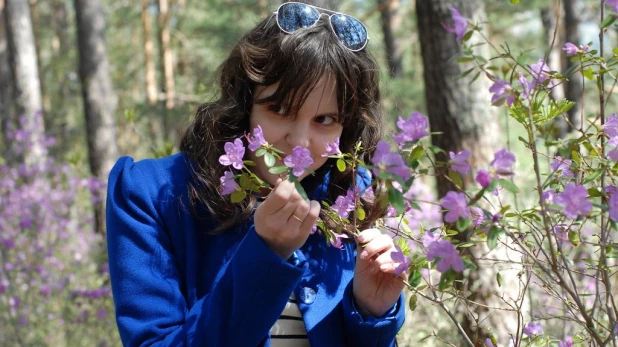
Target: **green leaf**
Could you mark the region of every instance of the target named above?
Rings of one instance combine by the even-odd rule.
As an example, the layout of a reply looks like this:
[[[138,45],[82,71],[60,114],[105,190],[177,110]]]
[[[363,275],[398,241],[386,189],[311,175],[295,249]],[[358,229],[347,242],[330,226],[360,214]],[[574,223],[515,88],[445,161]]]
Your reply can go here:
[[[336,164],[338,169],[340,172],[344,172],[346,169],[346,164],[344,160],[340,159],[338,159]]]
[[[273,174],[278,175],[289,170],[290,169],[286,166],[277,166],[275,167],[271,167],[269,170],[270,173]]]
[[[241,175],[239,179],[239,186],[244,189],[251,189],[251,188],[253,185],[253,183],[249,177],[248,174],[245,173]]]
[[[496,276],[496,280],[499,287],[501,287],[502,283],[502,278],[500,272],[498,272]]]
[[[569,242],[574,246],[578,246],[579,242],[579,237],[578,235],[575,231],[569,230],[568,235]]]
[[[389,201],[391,205],[395,208],[398,214],[405,212],[405,210],[406,206],[405,206],[402,192],[396,189],[391,186],[390,188],[389,186]]]
[[[460,63],[464,63],[474,61],[474,57],[461,57],[457,59],[457,62]]]
[[[364,210],[360,207],[356,209],[356,217],[360,220],[362,221],[365,220],[366,215]]]
[[[470,224],[470,219],[459,218],[456,223],[456,225],[457,229],[461,232],[463,232],[468,229],[468,228]]]
[[[457,274],[454,270],[450,269],[448,271],[442,274],[440,279],[439,286],[439,291],[443,291],[448,288],[454,279],[456,279]]]
[[[489,231],[488,233],[487,242],[489,249],[492,250],[496,248],[499,234],[499,230],[497,226],[492,226]]]
[[[592,187],[587,190],[587,191],[590,197],[598,197],[602,196],[602,194],[597,187]]]
[[[417,305],[417,296],[416,294],[412,294],[409,300],[409,305],[410,311],[414,311],[416,309]]]
[[[517,4],[521,1],[519,0],[510,0],[510,3],[513,4]],[[495,341],[494,344],[496,344]]]
[[[270,152],[266,152],[264,156],[264,161],[267,167],[271,167],[274,166],[275,162],[275,157]]]
[[[253,161],[249,160],[244,160],[243,163],[246,167],[255,167],[256,165]]]
[[[603,21],[600,24],[600,28],[602,29],[606,28],[610,26],[616,21],[617,17],[612,15],[608,15],[610,16],[605,17]]]
[[[604,170],[602,169],[600,169],[593,172],[593,173],[589,175],[583,180],[582,184],[586,184],[591,182],[595,180],[600,177],[603,174]]]
[[[581,166],[581,159],[578,153],[579,152],[573,151],[571,152],[571,156],[574,162]]]
[[[304,189],[300,183],[301,182],[296,181],[295,183],[294,181],[295,187],[296,189],[301,196],[304,200],[308,200],[308,197]]]
[[[412,271],[409,276],[408,283],[413,287],[418,287],[420,284],[422,279],[422,275],[419,269],[414,271]]]
[[[504,179],[499,179],[498,182],[500,185],[502,187],[508,191],[512,193],[517,193],[519,192],[519,188],[512,182],[508,180]]]
[[[448,177],[453,181],[456,186],[461,187],[463,186],[463,182],[460,175],[452,170],[450,168],[448,171]]]
[[[238,191],[235,191],[235,192],[231,194],[231,200],[233,203],[237,203],[243,201],[246,196],[246,192],[242,190]]]
[[[255,152],[256,156],[256,157],[260,157],[267,153],[267,152],[264,148],[260,148]]]
[[[414,147],[409,156],[409,160],[412,162],[418,160],[425,152],[425,151],[424,147],[419,145],[419,146]]]
[[[591,67],[585,68],[587,69],[582,70],[582,75],[587,79],[592,81],[595,78],[593,69]]]

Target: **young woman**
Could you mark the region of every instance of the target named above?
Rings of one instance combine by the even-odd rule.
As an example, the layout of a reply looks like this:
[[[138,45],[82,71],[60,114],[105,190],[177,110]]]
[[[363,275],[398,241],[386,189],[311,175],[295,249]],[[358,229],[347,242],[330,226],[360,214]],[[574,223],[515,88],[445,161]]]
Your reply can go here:
[[[135,162],[129,157],[121,158],[110,173],[107,206],[108,248],[111,280],[120,335],[124,345],[261,346],[392,346],[404,320],[403,281],[392,273],[399,264],[390,257],[395,248],[392,239],[369,226],[381,215],[379,188],[374,205],[364,202],[368,217],[362,222],[359,236],[338,248],[328,245],[323,235],[311,231],[319,215],[322,201],[332,202],[355,184],[363,190],[370,181],[367,172],[339,172],[328,157],[322,157],[326,144],[340,138],[341,152],[352,152],[357,139],[362,139],[365,150],[358,154],[368,159],[383,133],[383,124],[379,106],[378,69],[365,48],[368,38],[363,24],[351,17],[299,3],[286,3],[241,39],[220,69],[220,98],[201,106],[182,140],[180,154],[158,159]],[[248,150],[245,157],[258,163],[253,172],[273,186],[271,190],[235,204],[221,194],[220,178],[228,168],[219,163],[225,145],[259,125],[267,142],[289,154],[296,145],[310,149],[314,174],[300,176],[309,200],[303,200],[291,182],[269,173],[263,161]]]

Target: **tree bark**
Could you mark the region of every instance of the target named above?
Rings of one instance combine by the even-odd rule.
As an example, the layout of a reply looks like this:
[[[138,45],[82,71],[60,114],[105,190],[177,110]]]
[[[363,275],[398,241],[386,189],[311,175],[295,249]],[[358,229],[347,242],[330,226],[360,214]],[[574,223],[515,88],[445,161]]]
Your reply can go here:
[[[0,86],[2,86],[0,89],[0,130],[2,134],[3,141],[5,141],[5,145],[8,147],[7,137],[9,130],[9,124],[13,122],[11,110],[11,103],[12,83],[11,72],[9,68],[9,56],[4,16],[4,0],[0,0]]]
[[[148,103],[152,105],[156,105],[158,98],[154,57],[154,45],[151,36],[151,20],[148,11],[150,4],[150,0],[142,0],[142,9],[141,16],[143,33],[145,68],[145,79]]]
[[[44,127],[42,113],[41,87],[39,78],[37,58],[29,5],[27,0],[5,0],[5,21],[9,51],[9,60],[11,68],[15,106],[17,115],[25,118],[24,127],[31,133],[30,138],[31,146],[25,147],[24,158],[27,164],[42,163],[46,156],[46,150],[44,144]]]
[[[396,37],[396,31],[400,28],[402,20],[399,12],[400,0],[378,0],[378,5],[380,9],[381,20],[386,58],[391,78],[399,78],[403,76],[402,55],[402,47],[399,41]]]
[[[173,56],[171,48],[170,30],[169,25],[170,19],[169,4],[168,0],[158,0],[159,10],[159,16],[158,20],[159,24],[159,34],[161,61],[163,65],[164,77],[165,95],[166,99],[165,104],[167,110],[171,110],[174,106],[175,91],[173,65]]]
[[[575,102],[575,106],[568,111],[568,118],[571,124],[577,129],[581,128],[582,124],[582,112],[583,106],[582,102],[583,90],[583,78],[580,72],[570,75],[565,87],[565,97],[569,100]],[[564,12],[564,22],[565,41],[570,42],[578,46],[582,44],[578,30],[580,21],[579,13],[582,13],[583,7],[580,0],[563,0]],[[565,59],[566,63],[565,67],[568,71],[575,63],[571,62],[570,59]],[[572,131],[573,127],[567,127],[567,131]]]
[[[298,2],[302,2],[326,9],[336,11],[338,7],[337,4],[338,2],[335,0],[303,0],[305,1],[300,1]]]
[[[104,34],[105,26],[102,8],[98,0],[74,0],[76,18],[79,58],[79,73],[82,86],[82,94],[86,120],[86,124],[90,170],[94,176],[106,183],[108,175],[118,155],[115,118],[114,117],[117,101],[111,82]],[[101,233],[105,231],[104,204],[104,191],[101,196],[101,202],[95,206],[96,231]]]
[[[474,168],[485,168],[501,145],[497,108],[490,106],[489,81],[482,76],[474,82],[469,83],[473,75],[459,80],[459,75],[472,66],[457,63],[456,58],[462,51],[462,47],[457,43],[455,34],[446,31],[442,25],[446,23],[452,23],[450,7],[456,7],[463,16],[479,24],[487,20],[482,0],[424,0],[416,2],[418,29],[423,60],[427,110],[431,131],[442,133],[431,137],[432,143],[446,151],[458,152],[465,149],[471,152],[469,163]],[[464,286],[460,288],[473,301],[492,306],[506,307],[494,294],[497,268],[494,263],[485,264],[480,260],[488,251],[485,247],[478,246],[469,248],[465,251],[479,266],[479,270],[470,270],[464,280]],[[456,307],[462,325],[470,338],[476,342],[485,340],[486,332],[477,325],[491,326],[491,331],[498,337],[508,338],[508,334],[517,324],[517,314],[505,315],[504,311],[492,310],[491,315],[483,306],[473,305],[466,310],[463,306]],[[445,171],[437,174],[437,188],[440,198],[448,192],[456,189],[445,176]],[[475,186],[473,173],[463,176],[464,190]],[[512,279],[513,283],[503,284],[502,289],[511,286],[518,289],[516,272],[511,276],[505,276],[504,270],[501,277]],[[475,45],[475,54],[488,57],[487,45]],[[471,231],[458,234],[457,240],[461,242],[468,241],[472,235]],[[476,33],[467,44],[471,46],[481,42],[480,36]],[[436,160],[442,162],[447,162],[449,158],[444,154],[438,154]],[[495,249],[492,254],[492,258],[506,258],[507,254],[499,254]],[[518,297],[507,292],[507,297]]]

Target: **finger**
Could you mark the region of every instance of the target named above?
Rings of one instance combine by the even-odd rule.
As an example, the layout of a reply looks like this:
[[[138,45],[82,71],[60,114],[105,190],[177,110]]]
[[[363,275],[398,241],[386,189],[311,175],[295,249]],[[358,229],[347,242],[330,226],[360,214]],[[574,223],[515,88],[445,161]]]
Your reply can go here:
[[[317,201],[313,200],[309,202],[309,210],[301,226],[301,231],[306,232],[311,232],[311,231],[319,216],[319,215],[321,208],[320,204]]]
[[[303,224],[310,210],[310,205],[308,202],[304,201],[300,201],[290,215],[288,220],[288,224],[296,223],[299,227]]]
[[[269,195],[262,205],[263,211],[266,214],[274,214],[282,208],[287,204],[295,189],[294,185],[288,181],[282,180],[276,187]]]
[[[375,255],[380,254],[386,251],[390,248],[394,246],[392,239],[389,235],[381,234],[376,237],[371,241],[364,246],[360,254],[360,259],[372,259]]]
[[[376,228],[370,228],[372,229],[367,229],[362,231],[356,238],[357,242],[361,244],[365,244],[382,234],[380,230]]]
[[[308,202],[303,200],[301,196],[295,190],[291,193],[287,202],[278,210],[273,213],[273,216],[284,223],[285,222],[292,218],[292,215],[299,205],[303,204],[307,205],[304,207],[307,211],[309,209]],[[305,216],[296,216],[302,218]],[[297,221],[294,222],[298,223]]]

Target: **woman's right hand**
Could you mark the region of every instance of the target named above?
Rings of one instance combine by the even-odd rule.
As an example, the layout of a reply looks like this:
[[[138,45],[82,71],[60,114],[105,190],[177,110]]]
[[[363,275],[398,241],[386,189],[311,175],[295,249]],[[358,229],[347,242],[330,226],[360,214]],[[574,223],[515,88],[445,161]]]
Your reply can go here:
[[[298,249],[305,243],[319,215],[320,209],[320,204],[316,201],[309,201],[302,198],[293,184],[287,180],[278,179],[273,190],[266,199],[257,209],[254,216],[255,231],[264,241],[271,250],[286,260]]]

